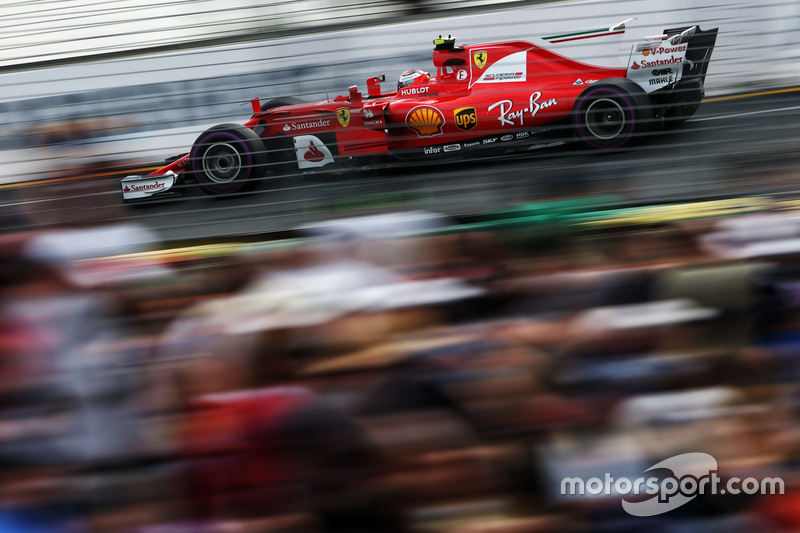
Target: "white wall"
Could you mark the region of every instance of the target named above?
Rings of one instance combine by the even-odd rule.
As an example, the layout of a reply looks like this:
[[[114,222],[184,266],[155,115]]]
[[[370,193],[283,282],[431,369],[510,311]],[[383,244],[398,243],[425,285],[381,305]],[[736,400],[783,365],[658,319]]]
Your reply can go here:
[[[707,96],[715,96],[744,90],[765,89],[797,83],[800,70],[800,50],[794,33],[800,26],[800,3],[793,0],[732,0],[723,5],[711,0],[599,0],[561,3],[478,14],[304,36],[0,75],[0,124],[4,125],[0,141],[19,138],[32,121],[63,120],[64,116],[98,113],[141,121],[144,131],[174,126],[186,129],[179,136],[171,135],[157,141],[154,151],[145,153],[141,142],[110,146],[105,150],[139,159],[161,157],[185,149],[195,136],[206,124],[243,120],[249,116],[249,107],[238,106],[256,95],[264,99],[290,95],[312,100],[345,93],[349,84],[363,87],[366,76],[385,73],[390,81],[407,68],[431,68],[432,39],[440,34],[453,34],[465,43],[532,38],[569,30],[607,25],[634,16],[638,19],[628,24],[627,43],[678,25],[699,24],[703,29],[718,27],[720,31],[706,81]],[[5,152],[6,166],[0,173],[0,181],[31,178],[27,152]],[[588,58],[593,50],[578,45],[565,54]],[[170,108],[157,110],[160,101]]]
[[[718,92],[734,89],[743,84],[797,76],[800,54],[795,32],[800,26],[800,3],[793,0],[730,0],[724,4],[710,0],[671,0],[667,2],[648,0],[597,0],[561,3],[479,14],[367,28],[241,45],[192,50],[183,52],[0,75],[0,101],[129,84],[138,84],[253,71],[254,61],[261,68],[276,70],[295,64],[339,64],[346,58],[351,69],[359,70],[356,62],[367,61],[391,64],[391,58],[401,58],[414,53],[430,56],[432,38],[441,33],[451,33],[466,42],[481,42],[514,38],[526,39],[566,30],[608,24],[634,16],[637,20],[629,24],[628,36],[633,38],[656,33],[667,27],[698,23],[703,27],[720,27],[720,34],[708,80],[709,90]],[[401,71],[407,66],[396,62],[392,67]]]

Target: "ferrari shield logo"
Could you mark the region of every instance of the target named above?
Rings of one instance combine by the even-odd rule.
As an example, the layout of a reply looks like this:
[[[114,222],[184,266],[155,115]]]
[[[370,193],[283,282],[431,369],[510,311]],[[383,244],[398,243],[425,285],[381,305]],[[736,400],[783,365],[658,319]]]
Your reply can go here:
[[[337,116],[339,122],[342,127],[347,127],[350,122],[350,108],[340,108],[336,110]]]
[[[474,63],[479,69],[483,69],[485,67],[488,57],[487,51],[477,51],[473,53],[473,59]]]

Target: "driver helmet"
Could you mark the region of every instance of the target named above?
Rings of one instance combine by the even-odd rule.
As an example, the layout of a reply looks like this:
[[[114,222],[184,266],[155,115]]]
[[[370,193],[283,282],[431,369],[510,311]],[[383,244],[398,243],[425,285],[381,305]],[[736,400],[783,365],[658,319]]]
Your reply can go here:
[[[402,73],[398,81],[398,89],[412,85],[421,85],[430,82],[431,78],[430,74],[424,71],[417,69],[411,69],[413,70],[408,70]]]

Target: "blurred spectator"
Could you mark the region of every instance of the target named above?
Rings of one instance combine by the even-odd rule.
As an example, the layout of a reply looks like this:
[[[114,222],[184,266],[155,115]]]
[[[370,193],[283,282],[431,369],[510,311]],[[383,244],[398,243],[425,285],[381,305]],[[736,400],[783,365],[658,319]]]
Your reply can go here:
[[[249,388],[246,367],[232,368],[232,363],[206,357],[193,362],[184,376],[192,391],[180,432],[180,450],[186,461],[186,486],[194,516],[209,520],[227,520],[280,525],[279,529],[305,530],[312,523],[326,531],[390,531],[402,529],[399,517],[388,515],[391,502],[381,500],[379,487],[369,488],[369,480],[381,474],[374,451],[354,424],[307,388],[289,384],[291,377],[280,373],[278,364],[269,384],[262,378],[261,385],[272,385],[256,389]]]
[[[798,447],[798,342],[797,257],[781,236],[794,240],[792,230],[734,222],[608,233],[592,238],[562,232],[548,249],[519,245],[493,232],[460,232],[443,216],[416,212],[344,220],[302,228],[304,238],[267,248],[192,255],[191,248],[154,256],[159,237],[142,226],[83,220],[74,226],[0,238],[0,460],[4,506],[0,523],[10,531],[82,531],[167,531],[640,531],[793,530]],[[720,477],[784,475],[789,495],[706,495],[667,515],[635,520],[622,509],[619,495],[579,499],[559,493],[563,476],[639,476],[657,462],[687,451],[705,451],[718,459]],[[720,243],[731,243],[731,232],[757,241],[748,254],[719,257]]]
[[[90,531],[81,515],[79,495],[66,479],[61,469],[49,467],[31,467],[19,469],[4,469],[3,480],[0,489],[0,531],[12,533],[77,533]]]

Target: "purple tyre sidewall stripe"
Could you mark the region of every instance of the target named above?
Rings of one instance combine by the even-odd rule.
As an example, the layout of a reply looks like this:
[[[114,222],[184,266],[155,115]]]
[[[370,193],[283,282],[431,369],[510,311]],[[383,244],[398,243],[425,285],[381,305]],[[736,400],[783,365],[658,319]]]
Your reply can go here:
[[[585,96],[588,101],[589,98],[598,97],[609,96],[617,99],[630,114],[629,120],[620,136],[618,140],[612,144],[601,144],[593,142],[591,139],[583,139],[586,143],[596,148],[601,148],[609,149],[618,148],[626,144],[631,138],[636,130],[636,117],[635,104],[627,93],[613,86],[597,87],[594,91],[590,89]],[[585,129],[584,123],[585,119],[584,109],[580,114],[575,117],[576,124],[581,130]]]
[[[233,133],[225,131],[213,131],[202,137],[195,145],[200,148],[203,152],[207,149],[207,145],[223,142],[233,145],[238,149],[243,161],[241,172],[243,173],[235,182],[230,183],[237,186],[228,189],[224,184],[221,190],[217,184],[211,183],[204,181],[200,183],[202,187],[213,192],[220,192],[231,193],[239,191],[252,176],[253,170],[253,157],[250,149],[246,141]],[[196,152],[193,148],[191,158],[196,160]],[[197,172],[203,172],[199,169],[193,169]]]

